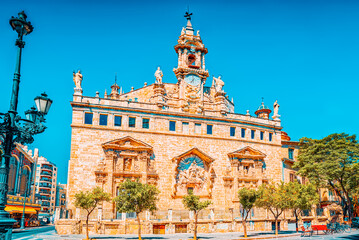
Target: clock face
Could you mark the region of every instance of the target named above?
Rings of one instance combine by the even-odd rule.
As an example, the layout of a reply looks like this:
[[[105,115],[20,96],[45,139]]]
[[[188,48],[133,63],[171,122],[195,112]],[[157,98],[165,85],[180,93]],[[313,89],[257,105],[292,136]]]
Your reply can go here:
[[[197,86],[199,85],[201,81],[200,77],[196,76],[198,75],[188,74],[190,75],[185,76],[185,81],[189,84],[193,86]]]

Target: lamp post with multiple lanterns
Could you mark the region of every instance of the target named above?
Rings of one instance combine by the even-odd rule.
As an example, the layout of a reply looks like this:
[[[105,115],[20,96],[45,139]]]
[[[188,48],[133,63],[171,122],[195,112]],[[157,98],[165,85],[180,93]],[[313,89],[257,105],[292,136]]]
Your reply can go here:
[[[15,148],[15,143],[25,144],[29,144],[34,141],[33,136],[43,132],[46,128],[43,123],[45,122],[45,116],[48,112],[52,102],[44,92],[42,95],[34,99],[37,109],[33,108],[25,112],[26,119],[22,119],[17,113],[18,97],[20,78],[20,72],[22,48],[24,48],[25,44],[22,37],[29,34],[33,31],[33,27],[30,22],[26,20],[27,16],[24,12],[20,12],[17,17],[12,17],[10,20],[10,25],[18,34],[15,44],[18,48],[12,91],[9,111],[6,113],[0,113],[0,136],[2,139],[2,146],[1,146],[3,154],[0,165],[0,239],[10,240],[12,233],[12,227],[15,220],[11,219],[9,214],[5,210],[7,202],[8,185],[9,165],[12,150]]]

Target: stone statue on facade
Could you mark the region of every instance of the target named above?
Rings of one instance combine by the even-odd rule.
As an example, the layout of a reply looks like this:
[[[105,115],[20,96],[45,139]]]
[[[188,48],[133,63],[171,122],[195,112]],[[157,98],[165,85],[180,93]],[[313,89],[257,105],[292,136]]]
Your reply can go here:
[[[158,67],[154,75],[155,75],[157,85],[158,84],[162,84],[162,80],[163,74],[162,69],[161,71],[160,67]]]
[[[216,91],[218,92],[222,92],[223,90],[224,83],[222,79],[221,80],[221,76],[220,76],[217,78],[213,77],[214,82]]]
[[[200,37],[200,30],[197,30],[197,36]]]
[[[77,89],[81,89],[81,84],[83,77],[83,75],[82,75],[80,70],[79,69],[77,73],[73,72],[73,78],[75,85]]]
[[[280,115],[278,113],[280,105],[278,104],[277,100],[276,100],[273,106],[273,116],[272,118],[276,120],[279,120]]]

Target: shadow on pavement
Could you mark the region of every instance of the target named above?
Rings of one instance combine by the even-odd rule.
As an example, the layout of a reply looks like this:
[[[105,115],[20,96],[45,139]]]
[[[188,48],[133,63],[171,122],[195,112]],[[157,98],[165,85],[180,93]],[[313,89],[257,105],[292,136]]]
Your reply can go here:
[[[349,239],[358,240],[359,238],[359,234],[355,234],[357,235],[344,236],[337,238],[340,239],[338,238],[343,239]]]

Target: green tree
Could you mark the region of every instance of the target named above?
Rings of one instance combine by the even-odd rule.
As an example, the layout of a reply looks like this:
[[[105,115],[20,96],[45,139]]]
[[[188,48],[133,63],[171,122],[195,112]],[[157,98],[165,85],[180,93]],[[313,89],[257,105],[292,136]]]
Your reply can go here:
[[[85,192],[81,191],[75,194],[75,206],[82,209],[86,210],[87,214],[86,219],[86,239],[89,239],[88,224],[90,214],[91,214],[100,202],[106,201],[110,201],[110,194],[103,191],[104,190],[99,187],[95,187],[92,191],[87,191]]]
[[[238,193],[239,201],[242,207],[243,211],[242,222],[244,230],[244,237],[247,238],[247,235],[246,222],[250,212],[254,206],[257,199],[259,195],[259,193],[257,190],[245,188],[243,188],[238,191]]]
[[[317,185],[317,187],[324,187],[333,190],[340,199],[343,205],[343,210],[345,215],[349,216],[350,220],[353,216],[352,195],[356,190],[359,184],[359,145],[355,135],[351,136],[342,132],[341,134],[332,134],[319,140],[307,138],[302,138],[300,141],[300,149],[297,162],[292,166],[299,169],[298,173],[303,176],[307,177],[311,182]]]
[[[194,224],[195,224],[194,231],[194,240],[197,240],[197,227],[198,215],[201,210],[207,208],[211,203],[212,205],[211,201],[208,200],[204,201],[200,201],[200,197],[193,194],[193,191],[190,190],[188,194],[189,195],[184,196],[183,199],[183,203],[186,209],[187,208],[189,210],[194,212],[195,221]]]
[[[272,183],[268,184],[263,184],[258,188],[259,194],[259,196],[256,202],[256,206],[262,208],[269,210],[272,214],[275,219],[275,234],[278,235],[278,220],[279,216],[283,213],[284,210],[288,209],[288,200],[290,197],[287,193],[286,195],[286,191],[283,181],[279,184]]]
[[[137,217],[138,225],[138,232],[139,240],[141,240],[141,226],[140,215],[143,211],[148,210],[152,212],[157,209],[156,204],[158,198],[159,190],[155,186],[147,184],[141,184],[138,180],[134,181],[127,180],[119,185],[119,194],[114,200],[116,203],[116,208],[118,212],[127,212],[125,213],[135,212]]]
[[[293,182],[285,183],[286,194],[290,196],[290,198],[288,198],[288,208],[292,210],[296,220],[296,230],[298,233],[298,218],[300,214],[303,210],[311,210],[312,206],[318,204],[319,202],[319,196],[316,187],[312,184],[307,184],[305,185],[301,184],[297,181]]]

